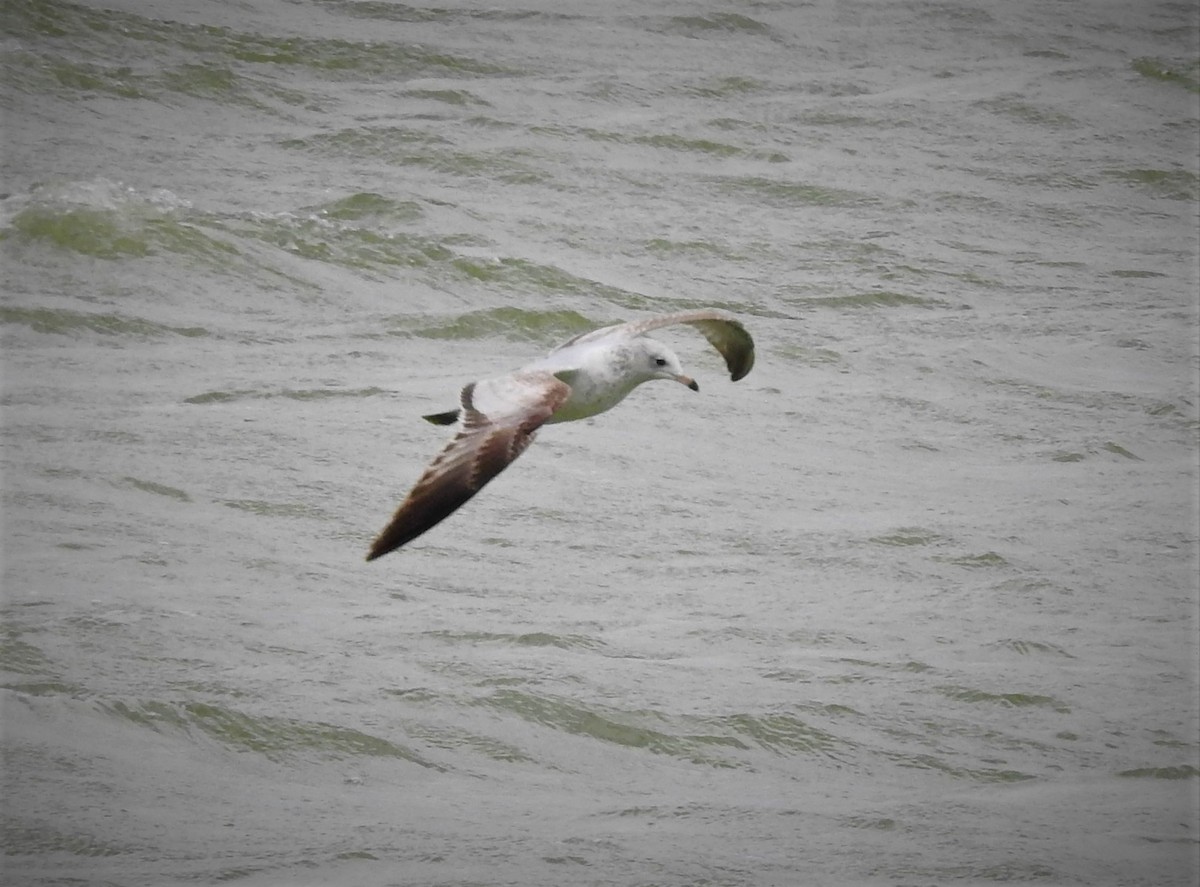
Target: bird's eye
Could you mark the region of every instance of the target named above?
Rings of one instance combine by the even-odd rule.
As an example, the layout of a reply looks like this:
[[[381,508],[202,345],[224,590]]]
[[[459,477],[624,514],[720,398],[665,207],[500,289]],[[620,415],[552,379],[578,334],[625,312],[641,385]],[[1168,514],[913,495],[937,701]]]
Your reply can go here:
[[[664,358],[659,357],[655,359],[656,366],[662,367],[667,365],[668,361]]]

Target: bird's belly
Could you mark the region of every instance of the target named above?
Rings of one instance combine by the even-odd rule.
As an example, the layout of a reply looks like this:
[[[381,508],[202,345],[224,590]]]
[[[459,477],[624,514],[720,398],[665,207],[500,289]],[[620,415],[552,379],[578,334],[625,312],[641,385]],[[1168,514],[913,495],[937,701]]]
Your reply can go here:
[[[553,414],[546,424],[577,420],[591,417],[607,411],[623,400],[628,391],[622,390],[602,390],[575,387],[566,402]]]

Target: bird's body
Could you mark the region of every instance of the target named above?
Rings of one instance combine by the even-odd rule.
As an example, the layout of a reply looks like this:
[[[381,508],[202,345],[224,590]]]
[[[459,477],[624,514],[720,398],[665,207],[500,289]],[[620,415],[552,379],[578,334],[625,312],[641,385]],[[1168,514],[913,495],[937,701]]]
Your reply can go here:
[[[411,541],[450,515],[524,451],[541,425],[588,418],[611,409],[642,383],[656,379],[671,379],[698,391],[697,382],[685,375],[675,354],[663,344],[644,335],[649,330],[678,323],[696,326],[722,354],[734,381],[746,376],[754,364],[752,337],[736,319],[722,311],[707,309],[668,315],[607,327],[578,336],[541,358],[512,373],[473,382],[462,389],[459,409],[424,417],[435,424],[459,424],[457,434],[424,473],[370,549],[367,560],[377,558]]]
[[[548,372],[570,385],[571,391],[566,402],[547,420],[547,424],[588,418],[611,409],[644,380],[634,368],[640,365],[649,368],[650,361],[638,359],[646,357],[632,342],[605,351],[587,343],[566,345],[527,367],[532,371]],[[605,357],[617,358],[616,364],[605,364]],[[611,372],[617,366],[623,368],[618,372]],[[643,339],[647,344],[653,340]]]

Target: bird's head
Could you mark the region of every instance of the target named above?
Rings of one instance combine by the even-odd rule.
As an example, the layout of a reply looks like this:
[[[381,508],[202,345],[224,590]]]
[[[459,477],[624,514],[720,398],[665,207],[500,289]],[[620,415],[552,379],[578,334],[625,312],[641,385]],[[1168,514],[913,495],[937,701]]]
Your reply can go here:
[[[664,379],[676,381],[695,391],[699,391],[699,385],[694,379],[684,373],[680,361],[673,351],[661,342],[645,337],[640,337],[634,340],[635,346],[632,357],[636,365],[647,381],[655,379]]]

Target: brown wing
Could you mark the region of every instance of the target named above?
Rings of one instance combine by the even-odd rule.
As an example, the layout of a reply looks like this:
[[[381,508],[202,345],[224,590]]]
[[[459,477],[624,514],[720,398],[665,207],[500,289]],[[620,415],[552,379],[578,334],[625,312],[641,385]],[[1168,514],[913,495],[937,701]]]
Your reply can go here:
[[[657,316],[603,328],[577,337],[567,344],[597,338],[614,333],[623,332],[629,335],[638,335],[666,326],[684,324],[696,327],[723,357],[734,382],[743,378],[753,369],[755,357],[754,343],[750,334],[734,316],[722,310],[710,308]]]
[[[459,432],[429,466],[396,511],[391,521],[374,541],[367,556],[368,562],[390,552],[416,538],[452,514],[522,453],[533,440],[537,429],[560,407],[570,394],[570,387],[550,374],[530,374],[503,387],[512,400],[505,404],[498,404],[489,416],[476,409],[474,401],[476,383],[468,384],[461,392],[461,426]]]

